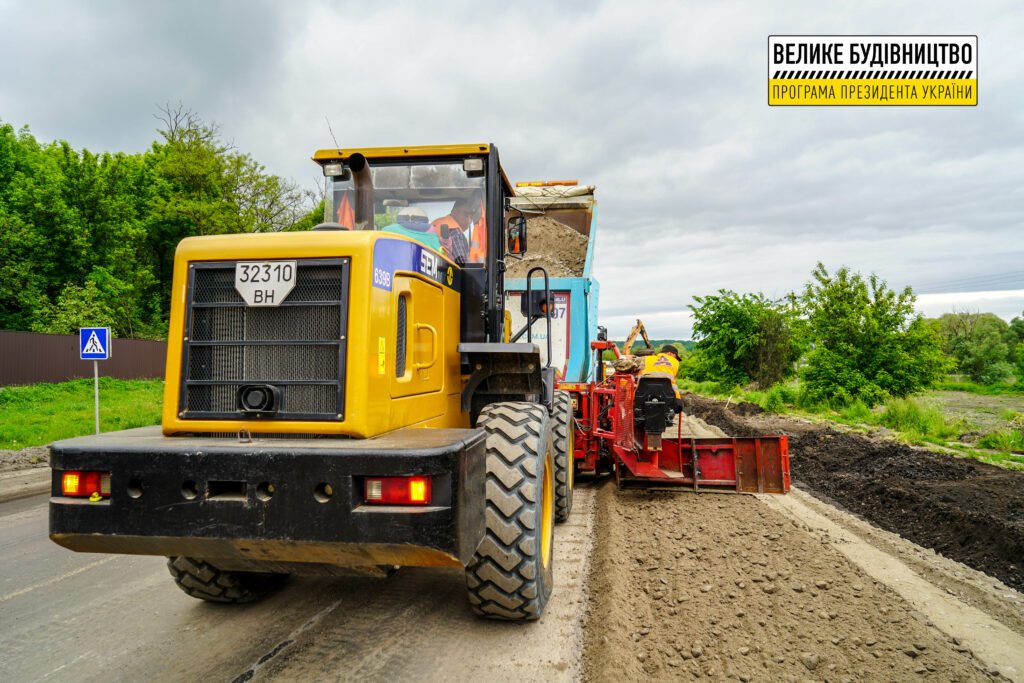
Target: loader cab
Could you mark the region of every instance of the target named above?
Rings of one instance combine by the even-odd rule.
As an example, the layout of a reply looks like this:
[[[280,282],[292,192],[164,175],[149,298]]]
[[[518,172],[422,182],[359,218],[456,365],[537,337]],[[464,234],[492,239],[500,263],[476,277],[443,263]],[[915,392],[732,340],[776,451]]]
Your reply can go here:
[[[505,209],[507,198],[515,194],[500,164],[496,147],[486,144],[411,147],[328,149],[317,151],[312,159],[322,166],[325,178],[324,222],[318,229],[387,231],[403,235],[434,249],[462,269],[462,342],[501,342],[504,334],[504,303]]]

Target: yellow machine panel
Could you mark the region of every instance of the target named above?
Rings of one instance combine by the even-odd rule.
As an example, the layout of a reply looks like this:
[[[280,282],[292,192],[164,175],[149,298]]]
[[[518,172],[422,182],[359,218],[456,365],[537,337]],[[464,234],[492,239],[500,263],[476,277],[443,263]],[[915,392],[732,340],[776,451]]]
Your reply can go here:
[[[396,322],[397,353],[394,362],[387,367],[394,367],[391,396],[395,398],[437,392],[442,389],[444,376],[444,321],[443,292],[441,287],[412,276],[401,275],[395,277],[394,288],[395,298],[394,315]]]
[[[372,231],[313,231],[292,233],[232,235],[191,238],[182,241],[176,253],[162,426],[164,434],[235,432],[340,435],[367,438],[404,427],[468,427],[468,417],[458,409],[462,383],[457,349],[460,307],[460,270],[438,253],[402,236]],[[347,300],[342,308],[348,313],[343,358],[337,361],[343,370],[343,419],[323,420],[286,419],[273,415],[250,417],[239,414],[238,419],[190,419],[187,401],[182,401],[185,374],[183,349],[194,331],[186,329],[190,303],[190,270],[209,262],[238,262],[303,263],[303,259],[342,259],[348,262]],[[405,298],[405,367],[400,377],[397,372],[399,335],[398,300]],[[244,307],[246,321],[259,311]],[[227,347],[216,347],[211,350],[223,353]],[[271,384],[274,378],[260,377]]]

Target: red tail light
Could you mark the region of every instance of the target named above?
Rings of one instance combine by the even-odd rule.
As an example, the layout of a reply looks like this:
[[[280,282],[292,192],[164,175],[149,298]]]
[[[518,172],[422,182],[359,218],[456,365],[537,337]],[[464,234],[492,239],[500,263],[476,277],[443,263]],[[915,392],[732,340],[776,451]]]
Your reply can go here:
[[[375,504],[398,505],[428,505],[431,501],[431,477],[413,476],[411,477],[382,477],[366,478],[364,482],[364,499],[366,503]]]
[[[97,493],[102,497],[110,497],[110,473],[94,471],[64,471],[61,477],[61,488],[63,496],[72,497],[89,497]]]

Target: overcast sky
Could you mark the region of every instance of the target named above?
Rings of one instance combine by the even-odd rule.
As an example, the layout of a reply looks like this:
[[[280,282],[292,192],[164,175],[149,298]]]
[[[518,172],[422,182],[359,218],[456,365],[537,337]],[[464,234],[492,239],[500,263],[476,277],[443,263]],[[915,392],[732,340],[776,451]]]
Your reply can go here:
[[[816,262],[879,274],[897,289],[911,284],[928,316],[955,310],[993,311],[1009,319],[1024,308],[1024,2],[1000,2],[652,2],[246,2],[0,2],[0,121],[30,128],[40,140],[63,139],[94,151],[142,151],[155,137],[157,106],[177,102],[219,125],[225,137],[275,173],[308,185],[320,182],[319,169],[308,160],[315,149],[333,146],[324,118],[328,116],[341,147],[494,141],[511,179],[575,178],[596,185],[601,210],[594,272],[601,283],[601,317],[614,337],[624,336],[634,317],[642,317],[654,337],[689,337],[691,297],[723,288],[781,296],[806,282]],[[767,36],[771,34],[977,34],[979,42],[979,106],[967,108],[774,108],[767,106]]]

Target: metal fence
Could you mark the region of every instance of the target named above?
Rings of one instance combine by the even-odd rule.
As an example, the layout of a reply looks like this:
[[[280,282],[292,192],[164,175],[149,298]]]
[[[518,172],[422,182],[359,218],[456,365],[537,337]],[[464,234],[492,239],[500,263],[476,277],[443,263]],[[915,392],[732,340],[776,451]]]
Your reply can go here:
[[[0,330],[0,386],[23,385],[44,382],[58,382],[79,378],[93,377],[92,361],[79,360],[79,339],[77,335],[58,335]],[[125,339],[115,339],[110,360],[99,361],[101,376],[123,379],[162,378],[165,370],[166,342]]]

